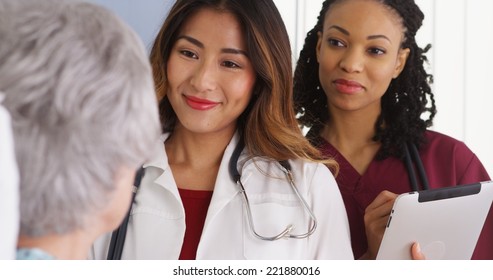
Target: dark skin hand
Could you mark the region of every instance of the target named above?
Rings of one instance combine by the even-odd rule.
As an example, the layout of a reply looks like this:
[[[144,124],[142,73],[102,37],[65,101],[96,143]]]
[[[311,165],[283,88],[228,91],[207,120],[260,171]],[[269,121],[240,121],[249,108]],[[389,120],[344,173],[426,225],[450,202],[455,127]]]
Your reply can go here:
[[[368,245],[368,250],[362,258],[363,259],[376,259],[377,254],[380,246],[390,213],[392,209],[394,202],[398,195],[389,191],[382,191],[375,199],[365,210],[364,220]],[[423,260],[426,258],[422,253],[418,243],[414,243],[411,248],[411,255],[413,260]]]

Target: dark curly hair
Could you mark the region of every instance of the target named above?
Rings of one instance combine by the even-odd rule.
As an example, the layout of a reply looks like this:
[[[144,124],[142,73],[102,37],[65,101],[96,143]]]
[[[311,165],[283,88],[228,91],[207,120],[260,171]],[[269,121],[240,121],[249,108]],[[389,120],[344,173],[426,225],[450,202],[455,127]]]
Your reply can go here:
[[[434,96],[429,85],[433,82],[433,77],[424,70],[424,65],[427,60],[425,54],[431,47],[430,43],[423,49],[416,44],[415,36],[425,16],[413,0],[374,0],[390,8],[400,16],[405,32],[402,48],[410,48],[410,53],[404,68],[400,75],[393,80],[381,100],[382,111],[375,124],[375,134],[372,140],[381,142],[381,147],[376,159],[382,159],[392,156],[402,158],[404,154],[403,150],[405,143],[413,143],[418,147],[424,143],[424,133],[427,127],[431,127],[436,111]],[[322,31],[325,16],[331,5],[342,0],[325,0],[314,28],[308,33],[295,70],[294,79],[294,89],[295,109],[298,114],[298,121],[302,126],[311,128],[307,136],[313,143],[319,135],[324,124],[328,121],[329,115],[326,95],[321,87],[318,72],[319,65],[316,56],[317,32]]]

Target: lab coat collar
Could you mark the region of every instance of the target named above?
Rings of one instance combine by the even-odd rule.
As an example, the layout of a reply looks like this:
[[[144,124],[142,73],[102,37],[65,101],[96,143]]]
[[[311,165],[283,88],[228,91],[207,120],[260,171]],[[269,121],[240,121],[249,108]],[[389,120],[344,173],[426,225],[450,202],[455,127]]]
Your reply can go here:
[[[167,170],[169,167],[168,162],[167,155],[164,148],[164,142],[170,135],[170,133],[161,134],[160,141],[157,142],[156,147],[154,147],[153,158],[152,156],[151,160],[143,165],[144,168],[151,167],[151,166],[157,168],[161,169],[163,171]]]
[[[211,203],[208,212],[207,218],[205,224],[207,227],[208,222],[214,218],[216,214],[222,210],[227,203],[228,203],[238,194],[239,190],[236,185],[231,176],[229,170],[229,163],[234,150],[239,141],[240,138],[238,133],[235,133],[233,137],[224,152],[219,169],[215,184],[214,191]]]
[[[145,168],[155,168],[160,169],[161,173],[159,176],[154,179],[154,183],[162,187],[172,193],[175,199],[181,203],[181,200],[176,183],[173,176],[169,165],[164,143],[171,133],[165,133],[161,135],[160,140],[154,150],[153,154],[153,158],[147,163],[142,166]],[[184,213],[183,206],[181,211]]]
[[[239,190],[232,178],[229,172],[229,162],[234,150],[240,139],[238,132],[236,132],[225,149],[220,165],[214,188],[213,195],[204,226],[204,231],[208,224],[224,207],[228,203],[238,194]],[[164,143],[166,139],[170,136],[170,133],[166,133],[161,136],[160,141],[155,149],[154,156],[148,163],[144,164],[144,168],[152,167],[161,169],[162,171],[161,175],[154,180],[155,183],[163,187],[174,194],[176,200],[181,201],[177,186],[170,169]],[[238,165],[241,169],[243,154]]]

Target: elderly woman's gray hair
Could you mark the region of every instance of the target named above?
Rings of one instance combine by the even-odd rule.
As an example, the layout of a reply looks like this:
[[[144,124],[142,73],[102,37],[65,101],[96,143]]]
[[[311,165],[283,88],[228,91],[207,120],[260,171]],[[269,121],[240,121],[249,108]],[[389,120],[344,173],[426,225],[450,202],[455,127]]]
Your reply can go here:
[[[140,40],[132,30],[109,11],[93,4],[72,1],[48,0],[2,0],[0,4],[0,91],[5,94],[4,104],[12,116],[15,145],[21,180],[21,234],[31,236],[69,232],[85,226],[86,218],[99,209],[104,207],[114,187],[115,176],[122,166],[137,168],[150,156],[149,152],[159,139],[160,129],[154,86],[146,51]]]

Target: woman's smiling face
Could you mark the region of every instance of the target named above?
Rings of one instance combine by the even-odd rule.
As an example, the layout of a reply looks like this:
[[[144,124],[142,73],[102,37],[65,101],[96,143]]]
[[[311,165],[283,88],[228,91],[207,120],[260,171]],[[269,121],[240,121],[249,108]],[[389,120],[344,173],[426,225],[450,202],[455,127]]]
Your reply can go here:
[[[197,133],[208,133],[226,130],[232,133],[236,130],[236,122],[239,116],[246,108],[251,98],[256,78],[256,74],[247,52],[244,32],[237,18],[231,13],[206,8],[198,11],[186,20],[180,30],[177,40],[172,48],[167,66],[169,89],[167,95],[179,121],[179,125],[190,131]]]

